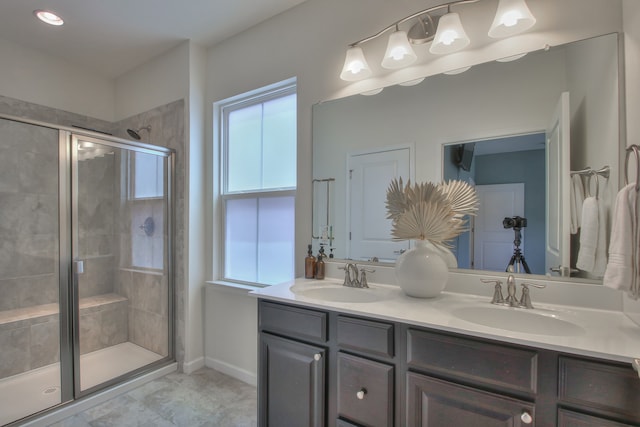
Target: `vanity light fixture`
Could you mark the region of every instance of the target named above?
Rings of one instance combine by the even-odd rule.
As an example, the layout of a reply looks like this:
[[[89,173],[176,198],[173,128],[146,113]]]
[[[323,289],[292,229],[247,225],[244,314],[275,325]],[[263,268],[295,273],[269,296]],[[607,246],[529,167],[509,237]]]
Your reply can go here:
[[[515,61],[522,58],[528,54],[526,53],[520,53],[522,54],[518,54],[502,58],[495,60],[498,62],[510,62]]]
[[[34,16],[36,16],[39,20],[50,25],[57,26],[61,26],[64,24],[64,20],[57,14],[51,11],[38,9],[33,11]]]
[[[495,17],[488,34],[491,38],[501,38],[515,35],[524,32],[533,26],[537,21],[528,8],[524,0],[499,0],[498,8]]]
[[[419,78],[411,80],[404,82],[398,84],[401,86],[414,86],[418,84],[419,84],[425,80],[425,77],[420,77],[422,78]]]
[[[417,56],[411,45],[431,42],[430,53],[439,55],[452,53],[463,49],[468,46],[471,42],[462,25],[459,13],[450,11],[452,7],[469,3],[475,3],[481,0],[457,0],[426,9],[410,15],[397,21],[373,35],[350,44],[347,49],[345,61],[340,77],[346,81],[355,81],[364,79],[372,75],[372,71],[368,64],[363,51],[362,45],[381,36],[392,29],[381,65],[387,69],[396,69],[408,66],[417,61]],[[525,0],[499,0],[497,12],[488,35],[494,38],[505,37],[520,33],[532,27],[536,21],[526,5]],[[415,19],[408,32],[402,30],[399,26]]]
[[[377,88],[375,89],[361,92],[360,94],[366,96],[371,96],[376,95],[382,92],[383,90],[383,88]]]
[[[444,15],[440,18],[436,34],[429,50],[433,54],[447,54],[456,52],[465,48],[470,44],[470,40],[463,27],[458,13],[453,13],[448,10],[448,13]]]
[[[399,30],[396,25],[396,31],[390,35],[386,51],[381,64],[384,68],[391,69],[401,68],[412,64],[418,58],[409,42],[407,32]]]
[[[444,72],[443,74],[450,75],[455,75],[463,73],[467,71],[472,67],[470,66],[466,66],[468,67],[463,67],[456,69]]]
[[[372,72],[364,56],[362,49],[358,46],[351,46],[347,51],[344,67],[340,76],[344,81],[357,81],[371,76]]]

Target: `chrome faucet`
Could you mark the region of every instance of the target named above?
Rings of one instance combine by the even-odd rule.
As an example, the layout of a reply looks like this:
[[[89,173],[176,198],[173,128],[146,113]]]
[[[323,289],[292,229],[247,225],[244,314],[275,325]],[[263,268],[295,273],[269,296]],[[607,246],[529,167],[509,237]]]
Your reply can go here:
[[[340,269],[345,271],[345,275],[344,279],[343,286],[359,288],[368,288],[367,276],[366,274],[367,272],[371,273],[376,271],[374,270],[362,268],[359,271],[357,264],[353,263],[348,263],[343,267],[337,267]]]
[[[481,282],[486,283],[494,283],[495,285],[494,290],[494,294],[491,303],[494,304],[503,304],[505,300],[504,299],[502,292],[502,283],[500,280],[482,279],[481,278]]]
[[[349,275],[350,280],[347,286],[358,287],[359,287],[359,275],[357,265],[354,263],[348,263],[346,266],[346,270]]]
[[[362,268],[360,270],[360,278],[359,287],[364,288],[369,288],[367,278],[367,274],[365,273],[372,273],[376,271],[372,269],[368,269]]]
[[[536,287],[534,288],[542,289],[546,287],[546,285],[527,283],[521,283],[522,288],[522,292],[520,300],[517,299],[516,294],[516,283],[515,278],[511,273],[507,278],[507,296],[505,299],[502,294],[502,283],[500,280],[486,279],[481,279],[481,282],[486,283],[495,283],[494,294],[491,303],[501,305],[507,305],[510,307],[530,309],[534,308],[531,301],[529,286]]]
[[[511,273],[507,278],[507,296],[504,302],[511,307],[518,307],[519,303],[516,297],[516,289],[515,278]]]
[[[528,309],[532,309],[534,308],[531,302],[529,287],[530,286],[540,289],[546,288],[546,285],[541,285],[529,283],[521,283],[522,289],[522,293],[521,298],[519,304],[520,307]]]

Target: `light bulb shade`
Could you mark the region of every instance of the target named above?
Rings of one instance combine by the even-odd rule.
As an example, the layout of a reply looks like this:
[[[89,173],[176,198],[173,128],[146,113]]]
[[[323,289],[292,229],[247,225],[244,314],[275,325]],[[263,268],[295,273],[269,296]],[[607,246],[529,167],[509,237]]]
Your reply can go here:
[[[455,52],[465,48],[470,44],[470,40],[463,28],[460,19],[459,14],[451,12],[444,15],[440,18],[434,39],[429,50],[433,54],[446,54]]]
[[[499,0],[498,6],[494,20],[487,35],[493,38],[501,38],[515,35],[523,32],[529,29],[536,23],[536,19],[531,13],[524,0]]]
[[[406,31],[397,30],[390,35],[386,51],[381,65],[385,68],[390,69],[395,69],[404,67],[409,65],[416,61],[417,57],[408,40]]]
[[[372,72],[364,56],[362,49],[358,46],[354,46],[347,49],[345,61],[340,77],[340,78],[346,81],[357,81],[368,77],[372,75]]]

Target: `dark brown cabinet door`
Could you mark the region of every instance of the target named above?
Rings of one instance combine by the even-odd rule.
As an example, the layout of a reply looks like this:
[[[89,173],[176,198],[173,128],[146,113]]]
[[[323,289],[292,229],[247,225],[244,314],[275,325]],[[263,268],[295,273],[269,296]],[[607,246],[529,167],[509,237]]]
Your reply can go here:
[[[263,332],[260,337],[260,342],[259,415],[260,427],[276,427],[301,426],[320,427],[325,425],[325,386],[326,354],[323,348],[313,346],[267,334]]]
[[[438,427],[467,426],[482,427],[508,427],[531,426],[535,425],[535,418],[534,407],[532,403],[506,397],[450,383],[414,373],[407,373],[407,426]]]

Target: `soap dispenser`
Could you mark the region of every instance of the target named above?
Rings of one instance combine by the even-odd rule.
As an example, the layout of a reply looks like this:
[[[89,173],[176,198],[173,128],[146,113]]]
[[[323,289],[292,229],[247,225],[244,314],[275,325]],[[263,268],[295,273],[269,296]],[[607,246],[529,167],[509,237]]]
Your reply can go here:
[[[313,256],[312,251],[312,246],[310,243],[308,246],[308,254],[306,258],[305,259],[305,278],[308,279],[312,279],[315,277],[316,263],[316,258]]]
[[[321,280],[325,278],[325,266],[324,257],[325,259],[324,247],[322,244],[317,255],[316,263],[315,278]]]

